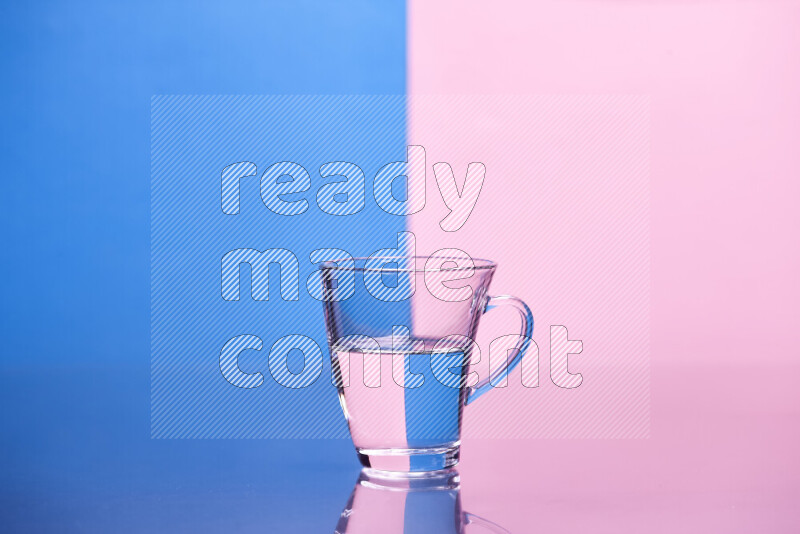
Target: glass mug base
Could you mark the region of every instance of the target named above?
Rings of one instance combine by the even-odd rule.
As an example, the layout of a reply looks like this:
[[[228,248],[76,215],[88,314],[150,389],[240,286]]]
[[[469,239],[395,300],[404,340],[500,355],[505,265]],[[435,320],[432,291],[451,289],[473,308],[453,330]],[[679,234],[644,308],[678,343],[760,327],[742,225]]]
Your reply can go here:
[[[355,448],[361,465],[374,476],[397,477],[419,477],[440,476],[442,472],[451,469],[459,462],[460,452],[460,442],[455,442],[446,446],[426,448],[403,449],[399,448],[377,449]]]

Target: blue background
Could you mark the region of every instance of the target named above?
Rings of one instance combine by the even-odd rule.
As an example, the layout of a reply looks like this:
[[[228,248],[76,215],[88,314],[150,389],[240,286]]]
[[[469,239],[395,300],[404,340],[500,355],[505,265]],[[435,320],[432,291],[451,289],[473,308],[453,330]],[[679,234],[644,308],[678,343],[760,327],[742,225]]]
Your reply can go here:
[[[373,195],[372,178],[386,163],[405,159],[405,99],[402,95],[290,96],[257,96],[155,97],[153,103],[151,129],[151,404],[152,436],[162,438],[348,438],[347,428],[332,380],[327,348],[321,301],[313,299],[306,283],[321,261],[311,262],[311,251],[336,248],[329,260],[343,257],[341,250],[359,258],[398,244],[398,232],[405,230],[405,218],[382,211]],[[355,162],[363,172],[360,191],[366,198],[359,213],[335,216],[322,210],[315,194],[340,176],[321,177],[319,167],[329,161]],[[306,207],[304,212],[288,216],[268,210],[259,191],[260,178],[276,163],[290,161],[307,172],[309,191],[281,195]],[[245,262],[234,269],[239,278],[226,288],[239,286],[239,300],[224,300],[221,281],[221,260],[229,251],[283,250],[283,267],[271,266],[268,278]],[[238,368],[252,376],[261,372],[264,382],[256,388],[236,387],[223,378],[221,348],[239,335],[256,336],[263,346],[237,355]],[[254,176],[238,179],[240,213],[226,215],[221,208],[221,170],[240,161],[251,161],[259,167]],[[287,354],[281,350],[290,334],[310,339],[303,353],[298,347]],[[289,367],[295,375],[291,380],[303,380],[303,388],[285,387]],[[278,291],[282,284],[296,287],[298,295]],[[311,287],[321,287],[321,281],[314,276]],[[347,199],[355,204],[356,190]],[[353,176],[347,185],[360,183]]]
[[[6,163],[2,220],[5,251],[3,266],[1,404],[0,523],[11,532],[202,531],[331,532],[358,474],[358,466],[349,440],[151,440],[149,414],[149,223],[150,97],[154,94],[401,94],[405,92],[405,6],[403,2],[52,2],[2,3],[2,138]]]

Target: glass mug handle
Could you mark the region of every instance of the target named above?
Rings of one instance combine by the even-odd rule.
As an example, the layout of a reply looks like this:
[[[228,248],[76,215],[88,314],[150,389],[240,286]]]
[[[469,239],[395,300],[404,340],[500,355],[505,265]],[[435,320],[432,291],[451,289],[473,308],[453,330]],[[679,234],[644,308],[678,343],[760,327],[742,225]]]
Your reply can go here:
[[[534,318],[530,309],[521,299],[508,295],[489,296],[484,309],[484,313],[503,305],[512,307],[518,311],[522,320],[520,338],[506,364],[486,378],[470,388],[466,397],[465,405],[469,404],[493,388],[493,384],[507,377],[510,373],[521,361],[528,349],[530,344],[534,326]]]

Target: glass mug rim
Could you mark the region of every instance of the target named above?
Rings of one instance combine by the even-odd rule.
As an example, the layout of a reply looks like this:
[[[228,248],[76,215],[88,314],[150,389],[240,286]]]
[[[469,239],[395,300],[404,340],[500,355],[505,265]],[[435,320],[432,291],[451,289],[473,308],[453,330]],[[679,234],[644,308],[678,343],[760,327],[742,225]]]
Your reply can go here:
[[[453,272],[484,270],[493,270],[497,269],[497,263],[487,259],[464,256],[434,255],[382,256],[343,258],[331,260],[322,263],[318,269],[328,271],[369,272]],[[453,260],[452,262],[439,263],[435,268],[427,268],[427,264],[430,259]],[[473,264],[463,265],[456,264],[452,267],[444,267],[444,265],[455,263],[455,260],[470,260]],[[413,265],[402,265],[400,261],[405,262],[411,259],[424,261],[421,266],[415,261]],[[366,266],[369,260],[381,260],[381,265],[376,267]],[[397,260],[393,262],[395,266],[386,265],[388,260]]]

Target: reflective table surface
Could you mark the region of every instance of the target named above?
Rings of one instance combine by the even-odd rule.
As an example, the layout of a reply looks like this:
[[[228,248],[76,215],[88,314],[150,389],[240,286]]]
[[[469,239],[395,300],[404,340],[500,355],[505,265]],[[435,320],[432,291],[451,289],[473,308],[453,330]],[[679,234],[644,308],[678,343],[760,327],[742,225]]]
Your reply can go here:
[[[800,428],[796,391],[797,368],[739,367],[724,369],[655,366],[652,371],[651,438],[640,440],[487,440],[465,442],[458,470],[459,487],[422,502],[405,499],[395,507],[380,505],[387,532],[427,532],[413,526],[414,517],[454,517],[456,495],[459,509],[515,533],[538,532],[679,532],[776,533],[800,531],[800,457],[796,454]],[[147,368],[27,368],[21,370],[4,369],[2,392],[3,457],[1,497],[4,525],[13,532],[335,532],[361,477],[355,454],[348,440],[150,440]],[[370,515],[370,498],[363,498],[356,513]],[[484,532],[486,528],[469,524],[463,532]]]

